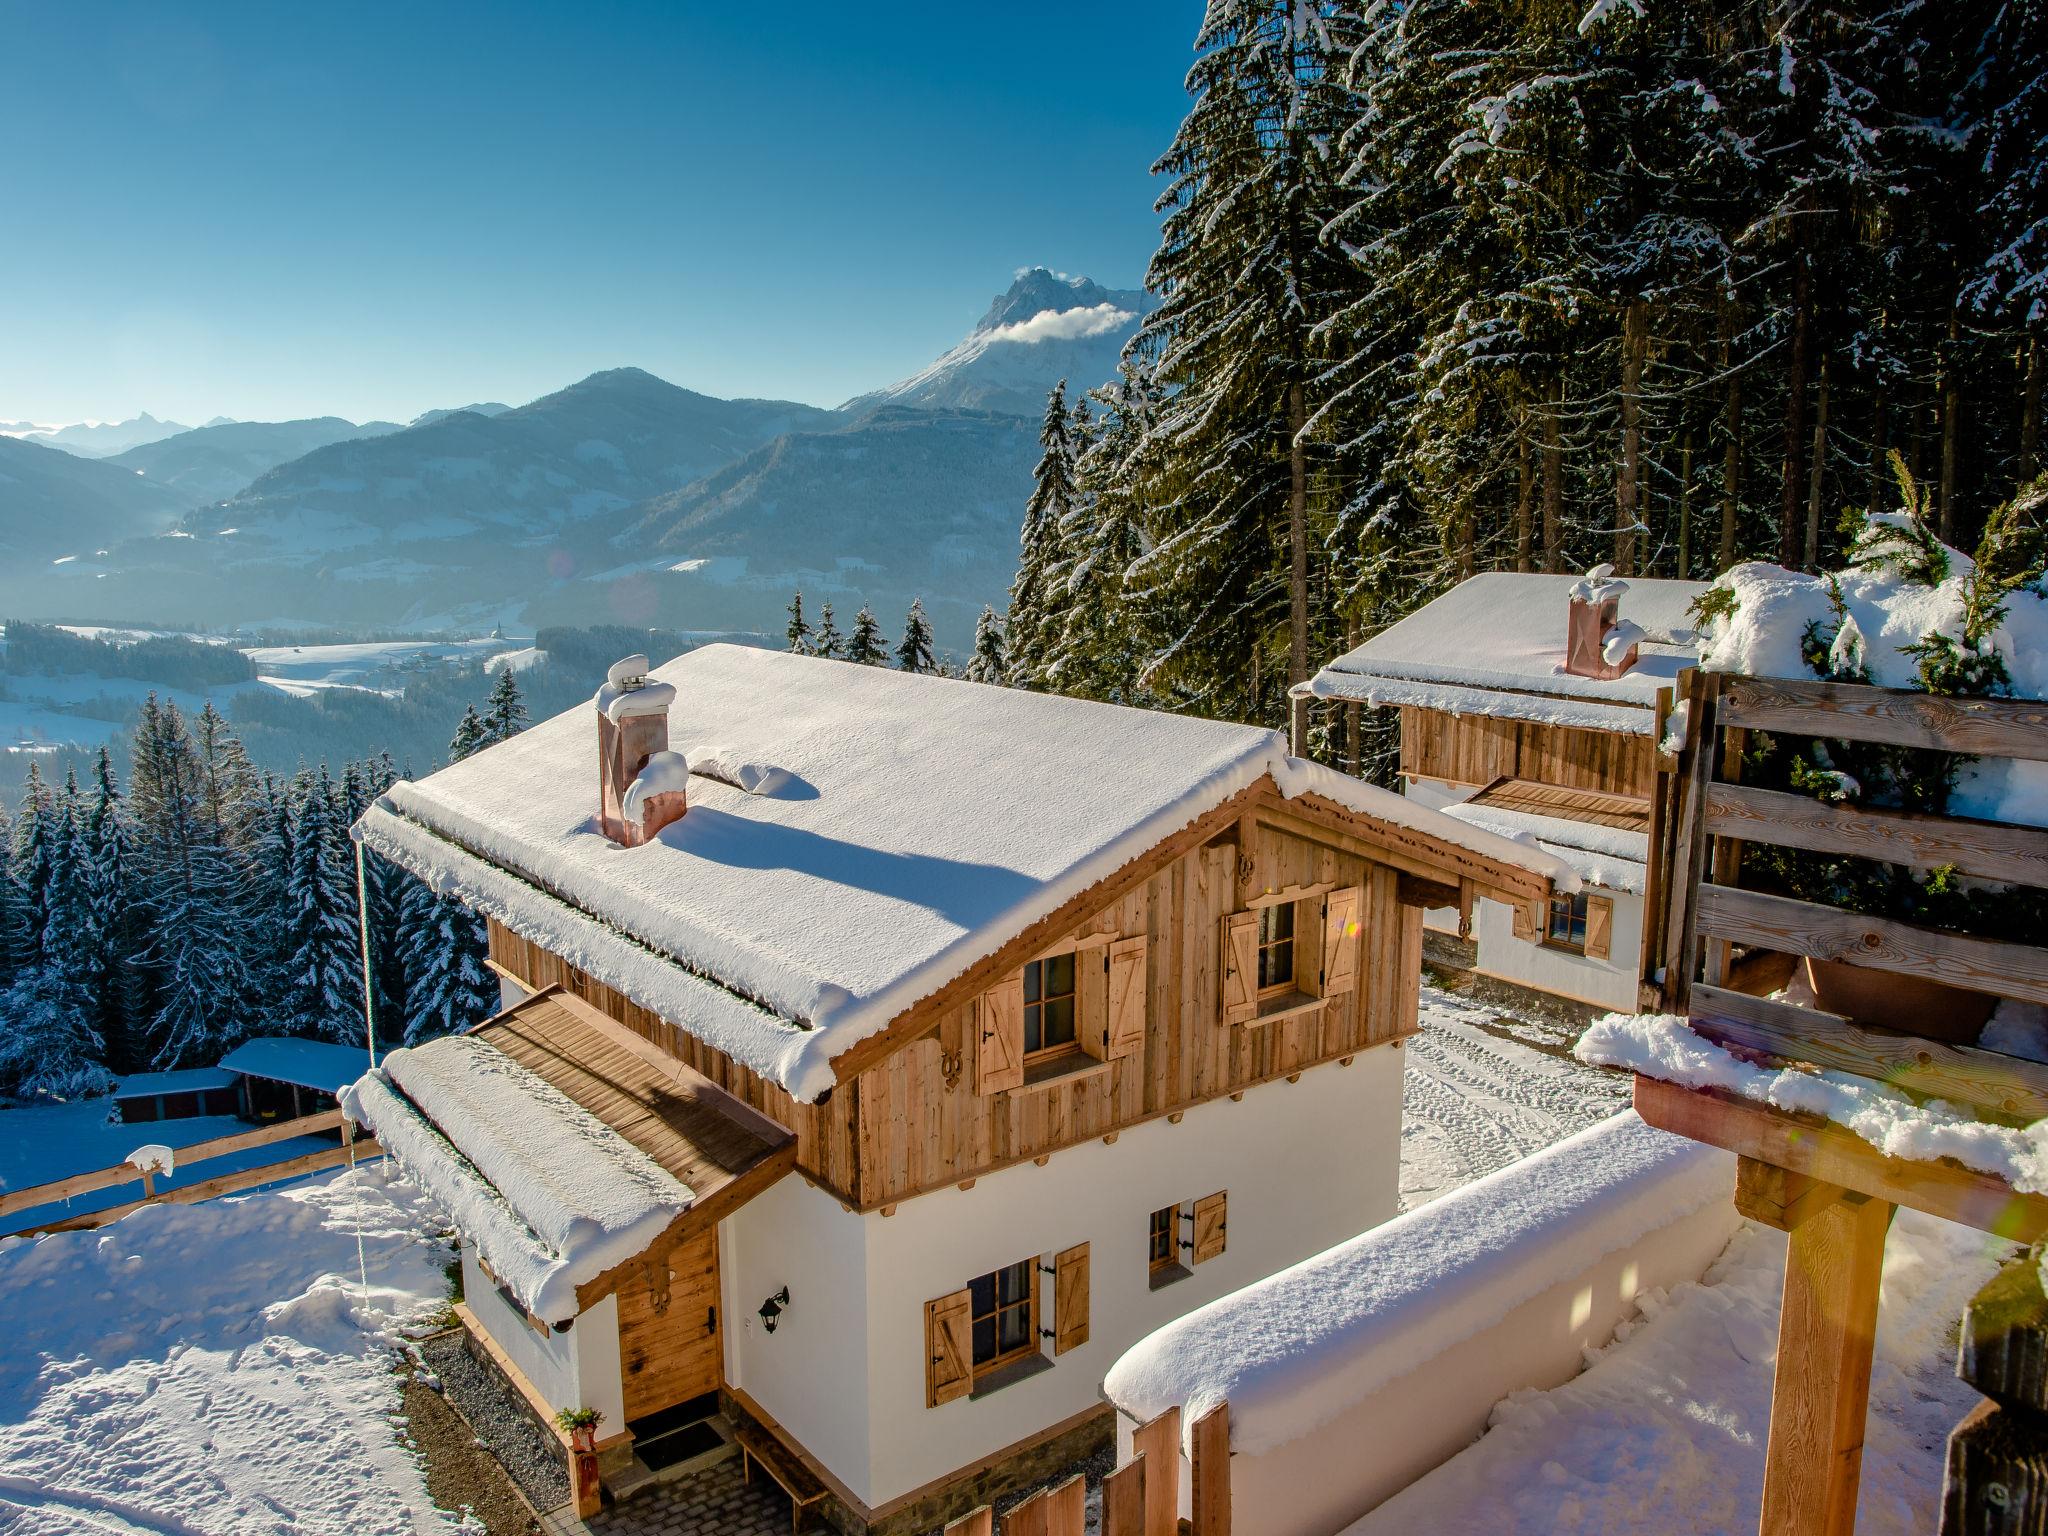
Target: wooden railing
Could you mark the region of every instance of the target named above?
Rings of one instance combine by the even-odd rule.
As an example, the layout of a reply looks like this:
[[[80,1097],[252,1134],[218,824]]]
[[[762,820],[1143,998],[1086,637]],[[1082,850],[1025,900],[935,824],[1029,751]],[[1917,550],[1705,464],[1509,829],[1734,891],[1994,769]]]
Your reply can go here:
[[[1101,1536],[1217,1536],[1230,1536],[1232,1518],[1228,1404],[1220,1404],[1193,1424],[1191,1520],[1182,1523],[1179,1514],[1181,1411],[1176,1406],[1133,1433],[1133,1457],[1103,1479]],[[1083,1536],[1085,1525],[1085,1483],[1077,1474],[1018,1503],[997,1520],[987,1505],[976,1509],[945,1526],[945,1536]]]
[[[374,1139],[357,1139],[355,1126],[335,1109],[173,1149],[177,1165],[184,1167],[248,1149],[308,1135],[339,1131],[343,1140],[336,1146],[275,1163],[260,1165],[193,1184],[157,1190],[153,1172],[125,1163],[45,1183],[0,1193],[0,1231],[10,1215],[124,1183],[140,1182],[143,1197],[81,1215],[4,1233],[15,1236],[102,1227],[146,1205],[160,1203],[194,1203],[383,1155]],[[137,1122],[138,1132],[150,1122]]]

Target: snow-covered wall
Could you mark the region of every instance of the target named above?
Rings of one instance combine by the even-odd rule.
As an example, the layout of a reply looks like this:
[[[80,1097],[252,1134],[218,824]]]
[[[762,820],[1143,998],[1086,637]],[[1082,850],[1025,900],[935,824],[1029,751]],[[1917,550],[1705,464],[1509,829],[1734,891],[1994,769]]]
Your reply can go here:
[[[732,1378],[873,1509],[1099,1405],[1103,1371],[1135,1340],[1188,1310],[1389,1218],[1397,1211],[1403,1048],[1390,1044],[1361,1053],[1347,1069],[1330,1066],[1191,1109],[1178,1126],[1161,1119],[1124,1130],[1113,1146],[1094,1141],[978,1179],[971,1191],[946,1190],[905,1201],[889,1216],[852,1214],[799,1179],[787,1180],[728,1219],[725,1249],[728,1363]],[[924,1305],[993,1270],[1035,1255],[1044,1261],[1082,1241],[1090,1245],[1090,1341],[1055,1357],[1046,1342],[1047,1369],[978,1396],[926,1408]],[[1229,1193],[1227,1251],[1157,1290],[1151,1287],[1146,1240],[1151,1212],[1221,1191]],[[758,1305],[786,1284],[792,1297],[772,1337],[760,1327]],[[1042,1276],[1042,1326],[1053,1325],[1052,1279]]]
[[[1132,1426],[1178,1404],[1188,1425],[1220,1400],[1231,1404],[1234,1527],[1271,1536],[1330,1536],[1482,1434],[1494,1404],[1518,1388],[1556,1386],[1582,1369],[1584,1349],[1606,1342],[1642,1293],[1699,1278],[1736,1230],[1732,1155],[1657,1132],[1628,1112],[1200,1311],[1140,1342],[1111,1369],[1103,1391],[1119,1407],[1120,1453],[1128,1460]]]

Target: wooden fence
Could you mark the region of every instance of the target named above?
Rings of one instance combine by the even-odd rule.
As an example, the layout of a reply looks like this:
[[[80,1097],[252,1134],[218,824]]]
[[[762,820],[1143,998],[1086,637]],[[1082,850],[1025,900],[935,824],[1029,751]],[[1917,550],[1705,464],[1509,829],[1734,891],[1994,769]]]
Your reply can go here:
[[[1192,1437],[1192,1513],[1184,1527],[1179,1515],[1181,1412],[1176,1406],[1133,1432],[1133,1456],[1103,1480],[1100,1536],[1177,1536],[1184,1528],[1193,1536],[1231,1536],[1231,1502],[1228,1404],[1220,1404],[1194,1423]],[[988,1505],[976,1509],[945,1526],[945,1536],[1083,1536],[1085,1525],[1085,1483],[1079,1474],[1021,1501],[997,1519]]]
[[[244,1150],[306,1135],[340,1131],[339,1145],[282,1161],[245,1169],[190,1185],[157,1190],[153,1173],[126,1163],[0,1194],[0,1226],[14,1213],[126,1183],[140,1182],[142,1197],[81,1215],[6,1233],[20,1235],[98,1228],[148,1204],[194,1203],[383,1155],[374,1139],[357,1139],[354,1125],[335,1109],[173,1149],[177,1166],[188,1166]]]

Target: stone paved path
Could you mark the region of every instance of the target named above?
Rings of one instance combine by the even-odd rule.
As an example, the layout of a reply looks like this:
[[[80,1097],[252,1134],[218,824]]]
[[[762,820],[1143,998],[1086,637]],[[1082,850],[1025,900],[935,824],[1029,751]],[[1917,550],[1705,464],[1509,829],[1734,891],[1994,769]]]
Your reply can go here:
[[[543,1527],[549,1536],[723,1536],[790,1536],[790,1508],[786,1499],[770,1480],[758,1475],[752,1487],[743,1482],[740,1457],[735,1456],[642,1492],[585,1524],[565,1510],[546,1516]],[[813,1519],[812,1531],[825,1531],[822,1522]]]

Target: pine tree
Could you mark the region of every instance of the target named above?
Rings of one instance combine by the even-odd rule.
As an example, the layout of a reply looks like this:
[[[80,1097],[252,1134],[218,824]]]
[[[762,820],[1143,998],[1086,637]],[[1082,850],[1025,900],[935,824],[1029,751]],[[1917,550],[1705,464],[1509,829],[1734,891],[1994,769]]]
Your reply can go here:
[[[1020,537],[1019,568],[1010,591],[1007,639],[1010,674],[1027,687],[1040,683],[1049,660],[1057,619],[1057,587],[1061,556],[1060,535],[1074,505],[1076,452],[1064,379],[1049,393],[1040,433],[1041,457],[1034,471],[1034,489],[1026,504]]]
[[[92,1001],[85,989],[55,966],[37,965],[23,972],[0,995],[0,1099],[65,1101],[108,1093],[115,1081],[101,1059],[103,1043],[92,1023]]]
[[[404,1039],[408,1046],[465,1028],[494,1012],[499,992],[487,965],[487,936],[480,918],[459,904],[438,896],[420,880],[407,880],[400,894],[396,944],[406,972]]]
[[[14,824],[11,857],[12,876],[21,901],[15,964],[19,972],[47,968],[53,958],[47,947],[51,938],[53,914],[60,908],[62,874],[58,866],[60,840],[55,798],[41,776],[39,766],[32,762],[24,781],[22,797]]]
[[[809,653],[819,657],[841,659],[847,640],[836,628],[833,605],[827,601],[821,608],[820,619],[810,643]]]
[[[973,653],[965,672],[967,680],[1001,686],[1006,680],[1004,641],[1001,624],[991,607],[985,606],[977,624]]]
[[[914,599],[906,618],[905,629],[894,653],[900,670],[913,673],[930,673],[936,670],[931,629],[920,599]]]
[[[789,620],[786,629],[788,649],[792,654],[805,655],[810,654],[812,649],[812,631],[804,616],[802,592],[798,590],[794,593],[788,608]]]
[[[484,745],[493,745],[509,739],[525,729],[528,723],[528,716],[513,669],[508,666],[501,669],[488,697],[486,708],[482,718]]]
[[[138,959],[145,938],[139,918],[139,899],[131,884],[131,833],[107,747],[99,748],[94,775],[94,788],[83,820],[82,845],[84,930],[82,983],[93,1002],[94,1027],[104,1042],[108,1065],[120,1073],[139,1069],[145,1057],[141,1036],[150,1008],[145,969]]]
[[[288,890],[290,947],[281,1001],[289,1034],[348,1043],[363,1037],[363,1009],[354,868],[335,787],[324,764],[315,776],[304,777],[294,790],[293,852]]]
[[[845,659],[856,664],[872,666],[884,665],[887,659],[878,622],[868,605],[863,604],[856,614],[855,624],[847,643]]]
[[[459,762],[491,743],[485,725],[474,706],[467,706],[449,746],[449,763]]]

